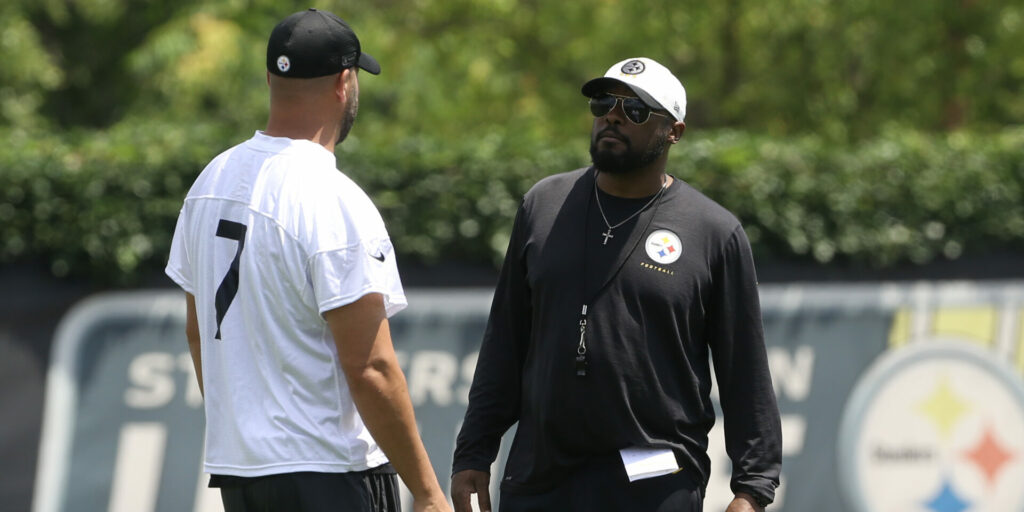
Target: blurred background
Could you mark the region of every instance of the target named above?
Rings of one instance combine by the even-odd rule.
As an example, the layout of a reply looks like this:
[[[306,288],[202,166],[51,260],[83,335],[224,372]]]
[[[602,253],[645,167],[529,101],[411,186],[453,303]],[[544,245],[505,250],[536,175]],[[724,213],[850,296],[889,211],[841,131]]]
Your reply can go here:
[[[1024,7],[1010,0],[936,0],[915,2],[803,0],[680,2],[649,0],[532,1],[528,0],[286,1],[274,0],[5,0],[0,6],[0,340],[0,510],[28,510],[41,489],[55,500],[50,510],[144,510],[128,498],[116,498],[117,468],[90,479],[36,476],[121,460],[77,447],[106,446],[81,429],[115,432],[112,447],[149,436],[135,424],[165,421],[101,408],[102,398],[113,396],[122,408],[148,403],[196,409],[186,393],[166,403],[127,398],[131,389],[165,390],[141,377],[159,372],[124,355],[183,352],[175,290],[162,272],[181,199],[207,160],[263,128],[268,110],[264,62],[268,31],[285,15],[314,5],[347,19],[384,72],[361,75],[360,115],[351,135],[337,150],[339,167],[372,195],[394,240],[405,286],[443,307],[410,306],[409,320],[395,319],[407,371],[424,371],[418,416],[440,423],[431,454],[449,453],[492,287],[521,195],[539,178],[587,165],[591,117],[578,88],[619,60],[640,55],[656,59],[674,71],[688,90],[687,136],[671,152],[669,170],[737,214],[748,231],[758,264],[773,369],[783,412],[802,449],[787,454],[786,493],[777,510],[1024,510],[1024,495],[999,487],[1024,478],[1024,418],[1021,379],[1024,367]],[[930,413],[942,427],[927,447],[912,443],[928,436],[913,430],[902,445],[871,444],[877,424],[859,425],[886,389],[904,389],[898,369],[915,366],[908,353],[931,344],[946,348],[916,353],[930,385],[906,384],[937,396]],[[893,476],[863,484],[871,488],[909,477],[908,506],[853,498],[861,472]],[[53,417],[63,418],[65,443],[41,450]],[[165,496],[150,510],[208,510],[188,493],[185,507]],[[108,306],[144,292],[157,309]],[[976,361],[959,349],[981,351],[977,368],[953,368],[950,361]],[[1005,422],[981,414],[991,409],[1016,411]],[[977,415],[957,432],[954,419],[965,410]],[[81,417],[88,396],[103,414]],[[187,476],[195,488],[199,452]],[[102,385],[99,369],[122,380]],[[874,376],[874,394],[857,387]],[[448,468],[436,468],[446,485]]]

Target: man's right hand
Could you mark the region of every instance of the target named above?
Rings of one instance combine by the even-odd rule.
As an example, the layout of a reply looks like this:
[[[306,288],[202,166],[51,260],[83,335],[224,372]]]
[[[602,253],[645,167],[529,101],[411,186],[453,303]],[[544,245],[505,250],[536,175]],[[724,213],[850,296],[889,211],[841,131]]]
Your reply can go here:
[[[413,504],[413,512],[452,512],[446,499],[441,496],[433,499],[418,500],[414,499]]]
[[[454,474],[452,478],[451,491],[455,512],[472,512],[470,494],[477,493],[480,512],[491,512],[491,506],[489,492],[489,484],[490,476],[487,472],[476,470],[464,470]]]

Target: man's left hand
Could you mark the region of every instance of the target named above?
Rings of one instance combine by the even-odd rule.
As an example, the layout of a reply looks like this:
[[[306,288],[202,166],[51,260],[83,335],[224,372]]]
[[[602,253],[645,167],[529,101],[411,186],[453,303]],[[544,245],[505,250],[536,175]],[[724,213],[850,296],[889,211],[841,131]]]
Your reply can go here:
[[[726,512],[764,512],[764,508],[757,505],[757,503],[751,495],[744,493],[737,493],[735,497],[726,509]]]

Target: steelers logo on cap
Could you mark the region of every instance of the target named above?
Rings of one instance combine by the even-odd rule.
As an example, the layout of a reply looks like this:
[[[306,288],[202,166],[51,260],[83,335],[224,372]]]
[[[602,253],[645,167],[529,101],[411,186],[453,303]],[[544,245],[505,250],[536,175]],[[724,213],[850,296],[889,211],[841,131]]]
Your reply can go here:
[[[277,65],[278,69],[282,72],[288,72],[291,66],[290,60],[286,55],[281,55],[277,60]]]
[[[629,75],[634,75],[642,73],[645,69],[644,63],[639,60],[633,60],[624,64],[621,69],[622,73]]]
[[[661,229],[653,232],[646,238],[645,248],[648,256],[654,261],[660,264],[669,264],[678,260],[682,252],[682,245],[678,236],[669,230]]]

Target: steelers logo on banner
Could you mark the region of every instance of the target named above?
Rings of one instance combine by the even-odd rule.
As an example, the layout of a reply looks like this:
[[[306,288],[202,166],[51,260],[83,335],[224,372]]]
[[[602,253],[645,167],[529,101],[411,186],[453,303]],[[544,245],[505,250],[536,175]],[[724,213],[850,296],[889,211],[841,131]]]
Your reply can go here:
[[[930,341],[889,352],[871,367],[854,389],[843,413],[838,440],[839,483],[856,512],[896,511],[947,512],[1024,510],[1024,393],[1022,379],[992,355],[970,344]]]
[[[647,255],[654,261],[660,264],[669,264],[678,260],[682,253],[682,245],[678,236],[669,230],[660,229],[651,233],[646,240],[645,247]]]

